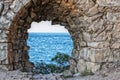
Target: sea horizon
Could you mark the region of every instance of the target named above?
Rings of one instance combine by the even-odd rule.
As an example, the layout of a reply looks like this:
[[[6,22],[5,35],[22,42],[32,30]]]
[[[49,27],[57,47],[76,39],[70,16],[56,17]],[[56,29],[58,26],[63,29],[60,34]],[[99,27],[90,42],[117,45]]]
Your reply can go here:
[[[48,34],[52,33],[50,34],[71,34],[67,32],[27,32],[30,33],[39,33]]]

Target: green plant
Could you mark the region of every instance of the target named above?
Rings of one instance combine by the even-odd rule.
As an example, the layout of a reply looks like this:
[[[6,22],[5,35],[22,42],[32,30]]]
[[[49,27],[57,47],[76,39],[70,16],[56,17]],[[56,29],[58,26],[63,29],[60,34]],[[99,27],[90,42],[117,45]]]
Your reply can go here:
[[[50,74],[51,73],[59,73],[60,71],[60,67],[53,64],[47,64],[46,67]]]
[[[40,73],[44,74],[55,73],[60,73],[64,71],[64,70],[68,70],[70,66],[69,65],[68,58],[69,60],[69,55],[63,53],[59,53],[59,52],[55,55],[56,56],[52,58],[51,61],[54,61],[58,64],[54,65],[56,64],[46,64],[45,62],[41,61],[40,63],[36,63],[36,64],[33,70],[33,73]],[[67,64],[67,65],[66,66],[66,64]]]
[[[46,67],[46,63],[44,63],[43,61],[39,63],[37,62],[33,70],[33,73],[38,73],[47,74],[48,72]]]
[[[55,56],[55,58],[54,56],[51,60],[55,62],[60,66],[63,66],[69,63],[68,60],[70,56],[66,54],[58,52]]]

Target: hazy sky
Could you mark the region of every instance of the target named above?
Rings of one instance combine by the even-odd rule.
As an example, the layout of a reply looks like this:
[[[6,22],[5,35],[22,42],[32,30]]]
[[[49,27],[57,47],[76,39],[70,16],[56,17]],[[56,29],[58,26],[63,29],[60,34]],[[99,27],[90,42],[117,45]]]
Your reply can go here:
[[[56,25],[51,25],[51,21],[41,21],[40,23],[34,22],[32,22],[31,27],[32,28],[28,29],[28,32],[41,32],[44,33],[42,32],[55,33],[67,33],[68,32],[67,29],[64,28],[64,26]]]

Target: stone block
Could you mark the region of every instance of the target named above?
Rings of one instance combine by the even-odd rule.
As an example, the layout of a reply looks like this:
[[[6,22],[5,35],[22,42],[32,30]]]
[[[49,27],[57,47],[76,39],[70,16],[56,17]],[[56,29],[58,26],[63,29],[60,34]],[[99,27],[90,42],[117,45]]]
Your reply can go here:
[[[80,44],[81,47],[86,47],[87,46],[87,42],[83,41],[81,41]]]
[[[21,0],[21,2],[24,6],[30,2],[32,0]]]
[[[34,5],[37,6],[37,0],[32,0]]]
[[[6,15],[7,11],[8,13],[9,7],[9,3],[5,2],[3,5],[3,9],[1,15],[3,15],[1,16]]]
[[[95,6],[89,9],[87,13],[87,16],[93,16],[98,13],[98,5],[95,5]]]
[[[110,49],[108,48],[97,49],[91,48],[84,48],[82,49],[81,49],[79,57],[81,59],[88,61],[101,63],[102,62],[107,62],[110,56]]]
[[[113,33],[117,32],[120,32],[120,23],[116,23],[116,25],[115,23],[112,30],[116,32]]]
[[[13,11],[9,10],[7,14],[6,13],[6,18],[9,20],[13,20],[15,13],[14,15]]]
[[[79,58],[79,51],[78,51],[75,49],[73,49],[72,51],[72,55],[77,61]]]
[[[23,26],[25,22],[24,20],[20,19],[18,22],[19,27],[20,26]]]
[[[90,42],[92,39],[92,35],[90,33],[84,32],[83,33],[83,39],[88,42]]]
[[[98,13],[95,15],[90,17],[85,17],[89,23],[90,22],[89,26],[93,21],[97,20],[99,24],[99,21],[98,21],[99,19],[103,15],[103,13]],[[98,20],[97,20],[98,19]]]
[[[7,70],[8,70],[8,67],[5,65],[0,65],[0,69]]]
[[[8,51],[6,50],[0,50],[0,64],[7,64],[7,55]]]
[[[104,41],[102,42],[106,41],[110,41],[112,37],[111,36],[111,32],[108,32],[104,31],[98,34],[99,35],[93,34],[92,37],[92,41],[97,42],[101,42]]]
[[[107,12],[107,20],[113,22],[120,22],[120,12],[115,12],[117,13],[113,12],[114,13],[110,12]]]
[[[107,48],[111,45],[110,44],[109,42],[87,42],[87,46],[89,47],[96,48]]]
[[[116,63],[116,62],[120,61],[120,53],[118,52],[120,52],[119,48],[115,48],[114,50],[114,47],[111,51],[108,61],[108,62],[112,62]]]
[[[120,6],[120,0],[97,0],[97,4],[99,4],[101,6],[110,6],[108,7]]]
[[[89,33],[97,35],[104,30],[103,23],[104,25],[104,20],[102,19],[98,19],[93,22],[92,23],[89,27],[88,30]]]
[[[9,44],[5,43],[0,43],[0,50],[5,50],[6,49],[7,51],[7,45]]]
[[[32,19],[36,19],[37,15],[33,12],[31,12],[30,15]]]
[[[4,8],[4,4],[0,2],[0,14],[1,14]]]
[[[111,48],[115,48],[119,49],[120,47],[120,43],[118,42],[114,42],[116,43],[112,44]]]
[[[20,18],[24,20],[25,19],[28,17],[28,10],[27,12],[26,8],[22,8],[19,12],[18,14]]]
[[[87,10],[95,5],[95,3],[91,0],[82,0],[78,1],[78,6],[84,10],[85,11],[89,11]]]
[[[1,16],[0,19],[0,28],[8,29],[11,23],[12,22],[8,20],[5,16]]]
[[[7,41],[7,34],[3,32],[1,33],[0,34],[0,42]]]
[[[31,24],[32,22],[32,18],[28,16],[26,22],[27,20],[27,23]]]
[[[120,37],[120,32],[114,31],[113,30],[112,35],[113,37],[111,38],[115,39],[119,39]]]
[[[13,12],[17,13],[21,8],[23,6],[23,2],[22,4],[21,0],[13,0],[15,1],[11,4],[10,8],[14,11]],[[25,1],[26,1],[27,0],[25,0]]]
[[[100,63],[87,62],[86,61],[87,70],[90,71],[94,72],[99,71],[101,67],[100,64]]]
[[[85,61],[82,59],[81,58],[78,62],[77,67],[78,71],[81,72],[85,71],[87,68],[86,61]]]
[[[100,68],[100,64],[99,63],[87,62],[81,59],[78,61],[77,68],[79,72],[90,71],[95,72],[99,70]]]

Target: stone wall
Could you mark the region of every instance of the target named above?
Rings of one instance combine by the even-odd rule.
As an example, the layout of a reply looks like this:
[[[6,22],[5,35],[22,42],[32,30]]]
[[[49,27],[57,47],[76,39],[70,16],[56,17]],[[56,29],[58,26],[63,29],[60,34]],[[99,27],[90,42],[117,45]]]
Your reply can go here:
[[[77,72],[81,72],[85,70],[90,70],[94,72],[98,71],[105,67],[105,68],[109,68],[109,64],[113,63],[114,64],[115,62],[115,66],[120,65],[116,63],[118,63],[120,59],[120,6],[120,0],[0,0],[0,62],[1,68],[5,68],[6,67],[2,67],[5,65],[8,70],[22,69],[27,70],[28,68],[31,64],[28,59],[29,59],[28,52],[29,47],[26,42],[28,37],[28,34],[27,29],[29,29],[32,21],[41,22],[39,21],[46,20],[51,20],[53,25],[56,24],[64,25],[71,35],[72,39],[73,39],[74,47],[72,54],[74,59],[70,61],[71,66],[70,70],[76,73]]]

